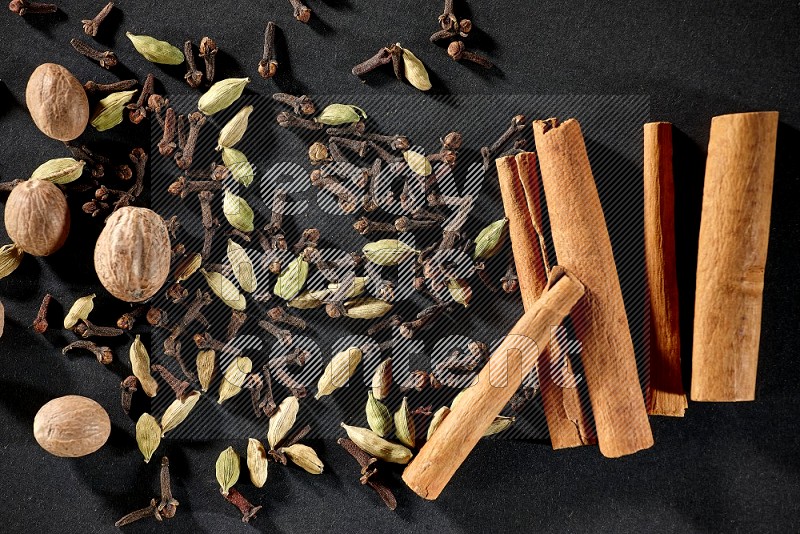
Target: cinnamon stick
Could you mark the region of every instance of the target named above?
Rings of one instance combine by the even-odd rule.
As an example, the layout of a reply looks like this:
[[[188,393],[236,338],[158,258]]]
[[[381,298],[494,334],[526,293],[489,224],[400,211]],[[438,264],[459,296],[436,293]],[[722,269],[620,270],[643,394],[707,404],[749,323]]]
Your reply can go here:
[[[698,401],[754,401],[760,332],[764,270],[767,252],[778,119],[778,112],[762,112],[717,116],[712,119],[705,178],[699,241],[694,331],[691,398]]]
[[[548,350],[542,350],[537,365],[543,408],[553,449],[567,448],[596,443],[596,436],[586,411],[582,405],[574,376],[568,359],[558,369],[560,350],[557,338],[552,338]],[[538,239],[538,253],[545,270],[537,269],[535,275],[540,278],[535,285],[541,285],[546,279],[546,273],[550,270],[543,230],[543,204],[540,193],[541,183],[538,171],[536,154],[532,152],[522,152],[515,157],[517,173],[513,178],[515,183],[519,183],[523,190],[527,213],[523,213],[519,216],[530,221],[530,226],[536,235],[530,233],[523,235],[511,233],[512,248],[517,241],[518,246],[533,249],[531,255],[536,256],[537,243],[533,240]],[[506,182],[505,190],[510,189],[505,170],[512,166],[497,160],[498,174],[501,178],[501,183]],[[506,191],[503,195],[504,204],[521,201],[516,186],[511,197],[511,191]],[[526,221],[517,226],[523,226],[527,231],[528,226]],[[501,164],[505,169],[501,174],[500,168]],[[523,306],[526,301],[523,291]],[[515,248],[515,260],[518,255]]]
[[[539,347],[545,347],[549,340],[551,327],[560,324],[584,293],[583,285],[576,278],[561,267],[554,267],[550,285],[513,328],[493,354],[477,378],[475,384],[464,390],[462,397],[403,473],[403,479],[412,490],[422,497],[431,500],[436,499],[495,418],[517,390],[526,374],[532,370],[538,357]]]
[[[601,453],[608,457],[619,457],[652,446],[653,440],[638,375],[634,351],[609,235],[579,124],[573,118],[558,126],[555,118],[547,121],[535,121],[533,127],[555,250],[559,263],[578,277],[586,287],[586,297],[571,315],[582,347],[581,356],[592,406]]]
[[[674,194],[672,159],[672,124],[664,122],[644,124],[644,202],[645,254],[649,301],[650,345],[650,376],[647,399],[648,414],[682,417],[688,405],[682,382],[678,309],[678,292],[675,249]]]

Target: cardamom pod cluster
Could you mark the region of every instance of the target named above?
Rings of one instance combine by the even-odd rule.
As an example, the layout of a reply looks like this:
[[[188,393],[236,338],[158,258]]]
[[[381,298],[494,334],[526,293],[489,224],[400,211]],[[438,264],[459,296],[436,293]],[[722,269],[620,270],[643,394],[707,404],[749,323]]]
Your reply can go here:
[[[254,486],[258,488],[263,487],[267,479],[268,473],[268,463],[266,450],[262,443],[258,440],[253,438],[249,438],[247,450],[247,463],[250,479]]]
[[[223,162],[230,172],[231,177],[237,182],[247,187],[254,181],[254,171],[245,154],[238,150],[227,147],[222,147],[222,156]]]
[[[249,77],[247,78],[231,78],[219,81],[213,84],[207,92],[201,96],[198,102],[198,108],[204,115],[212,115],[227,108],[235,102],[241,95],[245,87],[251,81]]]
[[[153,63],[175,65],[182,64],[185,58],[182,51],[168,42],[162,41],[146,35],[135,35],[126,31],[126,35],[132,43],[134,47],[144,58]]]
[[[3,278],[11,274],[20,264],[25,253],[14,243],[0,247],[0,278]]]
[[[100,100],[97,104],[91,119],[90,123],[96,130],[100,132],[108,130],[120,124],[123,119],[123,114],[127,104],[138,90],[121,91],[112,93]]]
[[[395,266],[407,259],[420,252],[397,239],[384,239],[367,244],[362,247],[362,251],[367,260],[381,266]]]
[[[155,397],[158,389],[158,382],[151,376],[150,357],[143,343],[141,342],[140,335],[136,335],[135,339],[129,350],[129,355],[133,374],[139,381],[145,394],[150,397]]]
[[[412,448],[415,446],[416,432],[413,416],[408,406],[407,398],[404,397],[400,407],[394,415],[395,430],[395,434],[398,440],[405,445]]]
[[[156,419],[148,413],[143,413],[137,422],[136,427],[136,439],[138,447],[143,455],[145,463],[149,463],[150,460],[160,444],[162,434],[162,430]]]
[[[206,281],[208,286],[216,296],[220,298],[225,304],[235,310],[242,311],[246,310],[246,300],[236,286],[221,274],[215,271],[209,272],[201,268],[200,271]]]
[[[216,472],[216,478],[220,486],[223,495],[228,495],[230,489],[238,481],[240,474],[240,457],[232,447],[227,447],[219,456],[215,464]]]
[[[257,282],[253,263],[243,247],[229,239],[227,249],[227,256],[234,275],[241,289],[246,292],[251,293],[257,289]]]
[[[403,445],[392,443],[378,436],[369,429],[351,426],[341,423],[349,438],[359,447],[369,454],[381,460],[392,463],[403,464],[407,464],[411,459],[413,455],[412,451]]]
[[[65,317],[63,324],[65,329],[70,330],[81,320],[86,320],[93,309],[93,300],[96,295],[92,294],[90,295],[78,298],[73,304]]]
[[[198,352],[196,360],[198,381],[201,387],[201,391],[206,392],[209,387],[216,369],[216,354],[214,350],[206,349]]]
[[[242,198],[226,190],[223,199],[223,213],[229,223],[235,228],[246,233],[254,231],[254,215],[252,210],[246,201]]]
[[[284,267],[277,279],[274,288],[273,293],[278,297],[288,301],[295,297],[301,290],[305,284],[308,277],[309,269],[309,265],[302,255],[301,255]]]
[[[297,398],[292,395],[283,400],[278,407],[275,413],[270,417],[267,436],[268,443],[271,449],[275,449],[288,434],[292,427],[294,426],[299,409],[299,402]]]
[[[364,110],[353,105],[333,103],[329,105],[314,119],[316,122],[330,126],[336,126],[344,124],[359,122],[362,118],[366,119],[367,115]]]
[[[45,180],[55,184],[61,185],[70,183],[80,178],[83,172],[85,165],[85,161],[80,161],[73,158],[57,158],[49,160],[38,167],[34,170],[31,176],[31,180]]]
[[[508,219],[504,218],[490,224],[483,228],[475,239],[475,249],[472,257],[477,260],[481,260],[490,258],[498,253],[501,249],[507,237]]]
[[[240,393],[242,386],[247,378],[247,376],[252,370],[252,361],[248,358],[243,356],[239,356],[230,363],[225,373],[219,388],[219,392],[218,405]]]
[[[201,395],[199,391],[193,391],[182,399],[177,399],[169,405],[162,416],[161,421],[162,436],[167,432],[172,430],[178,426],[185,420],[196,405]]]
[[[377,436],[384,437],[392,433],[393,427],[393,419],[387,407],[373,396],[372,391],[369,391],[366,406],[366,416],[369,427]]]
[[[316,453],[311,447],[301,444],[294,444],[288,447],[282,448],[278,451],[285,455],[291,461],[309,473],[314,474],[322,474],[324,466],[322,462],[318,457]]]
[[[344,386],[353,375],[364,354],[359,347],[351,347],[346,350],[338,353],[333,357],[326,367],[318,382],[317,389],[316,399],[329,395],[338,388]]]
[[[237,112],[235,116],[229,120],[221,130],[218,139],[218,145],[215,149],[219,151],[225,148],[232,148],[242,139],[247,129],[250,115],[254,110],[253,106],[245,106]]]

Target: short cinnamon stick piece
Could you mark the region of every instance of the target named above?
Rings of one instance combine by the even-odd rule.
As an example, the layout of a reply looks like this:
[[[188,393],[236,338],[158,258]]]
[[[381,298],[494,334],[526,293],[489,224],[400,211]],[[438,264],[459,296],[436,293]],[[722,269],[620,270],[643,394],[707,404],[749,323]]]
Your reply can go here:
[[[523,307],[527,311],[539,297],[546,283],[549,268],[542,227],[542,204],[539,192],[541,183],[537,168],[536,153],[525,152],[515,156],[508,156],[497,159],[496,164],[505,211],[509,221],[509,232],[523,300]],[[548,351],[542,349],[537,367],[544,411],[553,448],[558,449],[578,446],[596,442],[588,416],[582,408],[577,387],[561,387],[576,385],[566,377],[554,382],[559,349],[556,343],[551,343]]]
[[[513,328],[495,351],[479,375],[475,384],[464,390],[461,398],[403,473],[403,479],[412,490],[422,497],[431,500],[436,499],[495,418],[519,388],[523,379],[535,366],[541,347],[546,347],[549,341],[551,327],[560,323],[584,294],[584,287],[572,274],[557,266],[552,273],[550,285]]]
[[[741,401],[754,400],[760,335],[764,273],[768,242],[778,119],[778,112],[762,112],[717,116],[712,119],[705,178],[699,244],[694,329],[691,398],[698,401]]]
[[[644,204],[645,254],[650,312],[650,376],[647,399],[648,414],[683,417],[688,405],[682,382],[679,326],[678,315],[678,291],[676,267],[674,221],[674,191],[672,157],[672,124],[664,122],[644,124]]]
[[[546,121],[535,121],[533,127],[555,250],[559,264],[568,269],[585,284],[587,296],[571,316],[582,345],[581,358],[585,373],[601,453],[608,457],[620,457],[652,446],[653,440],[638,375],[634,350],[608,231],[579,123],[572,118],[559,126],[554,118]]]

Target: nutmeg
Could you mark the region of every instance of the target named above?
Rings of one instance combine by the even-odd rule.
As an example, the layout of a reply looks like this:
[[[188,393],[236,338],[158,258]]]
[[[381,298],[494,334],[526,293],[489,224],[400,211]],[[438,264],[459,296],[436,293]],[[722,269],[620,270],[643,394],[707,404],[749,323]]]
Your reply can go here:
[[[89,118],[89,104],[85,90],[78,80],[63,66],[51,63],[45,63],[36,68],[29,79],[26,90],[26,103],[34,123],[47,136],[60,141],[70,141],[81,135],[87,126]]]
[[[6,204],[4,219],[7,232],[12,241],[22,250],[34,256],[46,256],[55,252],[65,243],[70,227],[70,215],[65,196],[57,186],[45,180],[32,179],[19,184],[11,191]]]
[[[94,400],[82,396],[70,395],[51,400],[42,407],[35,416],[33,425],[34,437],[41,447],[51,454],[61,457],[78,457],[90,454],[101,448],[106,442],[110,434],[110,421],[107,412]]]
[[[134,207],[125,207],[118,210],[109,217],[97,241],[94,256],[95,269],[102,285],[115,297],[127,302],[141,302],[153,296],[163,285],[169,273],[171,254],[169,234],[163,219],[156,213],[146,208]]]

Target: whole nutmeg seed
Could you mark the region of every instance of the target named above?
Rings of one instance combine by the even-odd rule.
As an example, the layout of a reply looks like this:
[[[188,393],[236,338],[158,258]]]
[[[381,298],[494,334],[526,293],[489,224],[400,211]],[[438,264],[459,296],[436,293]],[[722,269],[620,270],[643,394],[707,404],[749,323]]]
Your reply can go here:
[[[115,297],[126,302],[141,302],[151,297],[162,287],[168,276],[170,267],[170,241],[167,228],[162,218],[150,209],[137,207],[125,207],[118,210],[109,217],[97,241],[94,256],[95,269],[102,285]]]
[[[28,180],[17,185],[10,194],[7,201],[4,218],[7,232],[12,241],[25,252],[35,256],[47,256],[58,250],[64,243],[68,235],[70,226],[70,215],[65,196],[57,186],[46,180]]]
[[[51,454],[61,457],[81,457],[95,452],[105,444],[110,434],[111,427],[108,413],[94,400],[82,396],[70,395],[51,400],[42,407],[35,416],[33,427],[34,437],[41,447]]]
[[[36,68],[29,79],[26,90],[26,103],[34,123],[47,136],[60,141],[70,141],[80,136],[86,128],[89,118],[89,104],[85,90],[78,80],[63,66],[51,63],[45,63]]]

